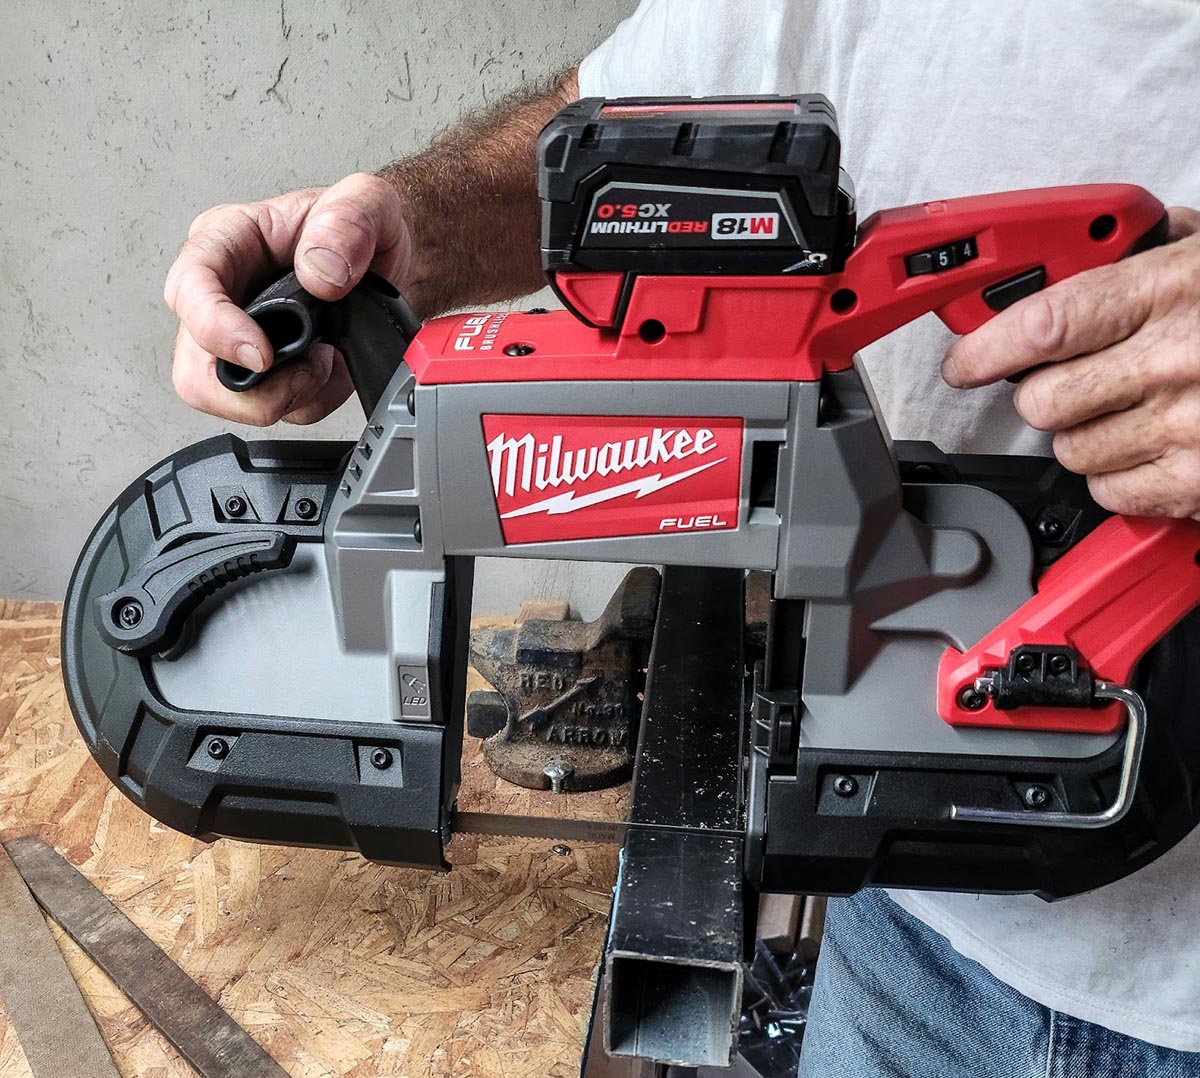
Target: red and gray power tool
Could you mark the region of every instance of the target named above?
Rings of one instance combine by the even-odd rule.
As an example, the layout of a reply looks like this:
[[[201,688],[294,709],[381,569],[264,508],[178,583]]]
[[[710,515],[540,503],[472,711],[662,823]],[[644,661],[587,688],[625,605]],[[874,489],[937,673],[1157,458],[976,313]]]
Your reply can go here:
[[[248,306],[274,344],[277,368],[322,340],[343,351],[368,419],[356,444],[211,438],[159,462],[123,492],[89,537],[70,586],[63,633],[64,674],[75,718],[96,759],[119,789],[156,818],[189,835],[356,849],[377,861],[442,869],[453,830],[495,824],[456,811],[473,558],[492,555],[665,565],[637,739],[630,820],[611,831],[624,845],[606,972],[609,1047],[654,1058],[729,1062],[729,1000],[756,891],[848,893],[866,884],[1066,896],[1118,879],[1159,856],[1196,825],[1199,809],[1200,522],[1113,517],[1090,500],[1085,482],[1048,459],[953,454],[889,438],[855,351],[931,310],[960,334],[1032,292],[1165,239],[1164,207],[1137,186],[1092,185],[959,198],[878,212],[859,225],[831,104],[816,96],[758,99],[581,101],[561,111],[540,136],[543,265],[567,311],[454,315],[419,324],[392,286],[371,275],[340,303],[319,302],[285,276]],[[767,639],[758,656],[745,644],[743,598],[747,570],[772,574]],[[595,838],[599,825],[519,818],[510,832]],[[262,378],[223,362],[219,376],[235,392]]]

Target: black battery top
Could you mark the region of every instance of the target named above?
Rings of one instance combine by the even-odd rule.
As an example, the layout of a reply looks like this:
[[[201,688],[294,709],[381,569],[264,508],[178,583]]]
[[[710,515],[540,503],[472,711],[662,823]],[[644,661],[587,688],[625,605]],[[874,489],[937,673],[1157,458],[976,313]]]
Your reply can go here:
[[[561,111],[545,128],[540,139],[539,193],[543,204],[542,247],[544,268],[652,273],[813,274],[839,269],[855,238],[854,198],[849,179],[839,166],[840,145],[834,108],[823,95],[791,97],[584,99]]]

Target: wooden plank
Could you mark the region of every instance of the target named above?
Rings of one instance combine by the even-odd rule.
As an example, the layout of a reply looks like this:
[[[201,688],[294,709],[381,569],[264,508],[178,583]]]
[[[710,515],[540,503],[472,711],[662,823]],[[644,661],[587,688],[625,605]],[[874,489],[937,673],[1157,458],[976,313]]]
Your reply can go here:
[[[124,799],[100,773],[78,736],[64,700],[59,673],[57,604],[0,602],[0,839],[37,832],[97,885],[295,1077],[488,1076],[575,1078],[616,870],[616,849],[607,845],[471,836],[457,836],[449,849],[455,871],[437,875],[373,865],[351,853],[258,846],[225,840],[208,846],[165,829]],[[55,935],[123,1075],[174,1078],[193,1074],[188,1065],[60,930]],[[628,789],[565,795],[519,789],[494,778],[470,739],[464,757],[463,810],[622,819]],[[19,1078],[31,1074],[4,1013],[0,1013],[0,1074]]]

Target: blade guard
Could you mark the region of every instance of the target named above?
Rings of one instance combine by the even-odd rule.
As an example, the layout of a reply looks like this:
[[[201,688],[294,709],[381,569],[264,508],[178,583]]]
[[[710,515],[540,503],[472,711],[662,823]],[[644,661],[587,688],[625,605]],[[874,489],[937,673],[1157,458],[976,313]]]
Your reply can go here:
[[[1119,685],[1129,685],[1135,666],[1148,649],[1200,602],[1200,521],[1113,516],[1094,530],[1044,573],[1036,594],[965,653],[948,647],[939,664],[937,696],[938,714],[951,725],[1105,734],[1113,733],[1123,724],[1123,710],[1110,705],[1102,709],[1029,707],[999,711],[990,700],[975,711],[962,706],[960,695],[990,670],[1004,666],[1012,649],[1024,644],[1065,645],[1075,649],[1097,677]]]

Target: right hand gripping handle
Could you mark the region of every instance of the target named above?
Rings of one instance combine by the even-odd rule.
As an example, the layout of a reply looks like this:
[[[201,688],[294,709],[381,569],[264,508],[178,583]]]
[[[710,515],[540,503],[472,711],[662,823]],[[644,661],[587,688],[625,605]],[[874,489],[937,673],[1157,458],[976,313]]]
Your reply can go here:
[[[307,354],[313,343],[326,342],[337,348],[343,355],[364,411],[369,417],[421,324],[406,302],[388,282],[370,271],[341,301],[323,301],[311,295],[300,284],[294,271],[274,282],[245,307],[245,311],[260,325],[271,344],[275,358],[269,370],[256,373],[222,358],[217,361],[216,375],[223,386],[234,392],[248,391],[281,367]]]

